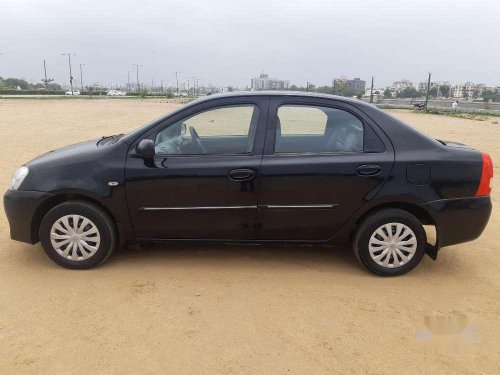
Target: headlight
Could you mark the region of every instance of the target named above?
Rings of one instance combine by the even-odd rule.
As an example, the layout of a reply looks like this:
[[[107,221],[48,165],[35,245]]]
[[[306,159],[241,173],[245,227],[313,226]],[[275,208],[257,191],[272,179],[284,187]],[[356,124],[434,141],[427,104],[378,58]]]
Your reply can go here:
[[[13,174],[9,185],[9,189],[14,190],[18,190],[20,186],[26,177],[28,175],[29,171],[28,167],[24,166],[18,168]]]

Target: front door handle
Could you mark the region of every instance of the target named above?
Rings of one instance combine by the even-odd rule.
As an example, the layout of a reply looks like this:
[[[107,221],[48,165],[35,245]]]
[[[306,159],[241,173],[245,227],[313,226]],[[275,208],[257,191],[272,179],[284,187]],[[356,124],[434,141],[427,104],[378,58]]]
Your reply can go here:
[[[361,165],[356,169],[356,173],[361,176],[371,176],[379,174],[381,171],[381,167],[378,165]]]
[[[248,181],[254,179],[257,173],[253,170],[245,168],[241,168],[243,169],[235,169],[230,171],[229,173],[229,177],[231,180],[238,181]]]

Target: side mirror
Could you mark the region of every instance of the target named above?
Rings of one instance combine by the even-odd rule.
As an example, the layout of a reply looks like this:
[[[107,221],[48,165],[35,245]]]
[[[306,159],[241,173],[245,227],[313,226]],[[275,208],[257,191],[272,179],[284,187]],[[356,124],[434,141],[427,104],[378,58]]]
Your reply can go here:
[[[155,155],[155,144],[152,140],[148,139],[144,139],[140,141],[140,142],[136,147],[136,153],[140,156],[144,158],[149,159],[153,158]]]

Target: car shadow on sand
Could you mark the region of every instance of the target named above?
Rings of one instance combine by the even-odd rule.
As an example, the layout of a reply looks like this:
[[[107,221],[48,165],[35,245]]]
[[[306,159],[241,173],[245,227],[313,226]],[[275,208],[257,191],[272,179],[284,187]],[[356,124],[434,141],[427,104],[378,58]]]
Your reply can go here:
[[[174,263],[186,265],[219,265],[237,267],[254,267],[269,266],[281,268],[291,266],[319,268],[334,268],[351,272],[355,270],[366,273],[353,254],[352,249],[347,247],[283,245],[269,244],[257,244],[179,243],[153,243],[144,245],[139,249],[123,249],[112,255],[105,265],[109,267],[118,267],[122,265],[133,264],[137,266],[146,265],[153,263],[157,265]]]
[[[118,250],[101,266],[97,270],[103,268],[109,270],[128,269],[141,269],[179,267],[204,267],[242,269],[261,269],[272,268],[276,270],[291,270],[304,269],[341,274],[347,274],[368,277],[377,277],[364,268],[357,260],[351,248],[347,246],[343,247],[312,245],[245,244],[205,243],[195,243],[169,242],[167,243],[152,243],[146,244],[137,249],[127,248]],[[407,275],[426,277],[434,275],[438,272],[442,277],[456,273],[458,268],[463,272],[466,268],[460,258],[441,254],[437,262],[431,260],[428,256],[424,256],[423,262]],[[29,263],[31,268],[50,265],[56,268],[61,268],[51,262],[43,252],[41,245],[37,243],[35,252],[32,246],[22,249],[24,261]]]

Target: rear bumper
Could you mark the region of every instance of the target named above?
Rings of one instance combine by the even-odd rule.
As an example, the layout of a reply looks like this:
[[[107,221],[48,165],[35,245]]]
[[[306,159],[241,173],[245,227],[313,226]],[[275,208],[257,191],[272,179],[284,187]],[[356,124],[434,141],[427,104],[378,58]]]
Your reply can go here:
[[[10,227],[10,235],[12,239],[32,244],[38,242],[38,237],[37,228],[34,228],[32,224],[39,206],[51,196],[50,194],[36,191],[18,191],[8,190],[5,194],[3,199],[4,207]]]
[[[438,247],[447,246],[474,240],[479,237],[485,228],[489,220],[492,208],[491,198],[487,197],[477,197],[436,200],[421,206],[432,215],[436,223]]]

